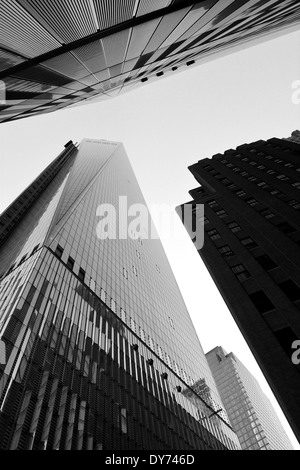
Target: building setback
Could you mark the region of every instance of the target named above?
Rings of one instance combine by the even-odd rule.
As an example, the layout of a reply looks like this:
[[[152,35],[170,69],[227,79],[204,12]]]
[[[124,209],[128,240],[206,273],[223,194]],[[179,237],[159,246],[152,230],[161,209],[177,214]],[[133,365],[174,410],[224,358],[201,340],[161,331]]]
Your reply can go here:
[[[198,251],[217,286],[256,359],[298,439],[300,439],[300,367],[292,362],[293,343],[300,338],[300,162],[300,147],[297,143],[283,139],[273,138],[266,141],[260,141],[243,145],[199,162],[189,168],[201,186],[191,191],[194,219],[197,220],[196,203],[205,205],[205,215],[199,222],[205,226],[204,247]],[[182,218],[182,206],[176,209]]]
[[[59,449],[130,450],[153,449],[237,449],[240,445],[230,426],[204,354],[159,239],[147,239],[147,220],[143,221],[140,234],[131,223],[130,237],[126,238],[126,230],[114,239],[114,228],[120,228],[114,219],[125,199],[129,209],[134,204],[145,204],[143,197],[122,144],[100,140],[85,139],[79,146],[70,141],[60,155],[12,204],[0,217],[0,449]],[[106,227],[105,210],[109,211],[110,238],[105,238],[101,225]],[[200,381],[206,393],[192,387]]]
[[[227,412],[230,421],[238,437],[243,450],[294,450],[284,429],[275,412],[271,403],[268,398],[264,393],[256,379],[236,356],[232,353],[227,354],[225,350],[221,347],[217,347],[206,354],[207,359],[222,400]]]
[[[246,1],[230,0],[185,1],[173,0],[67,0],[6,0],[0,2],[0,78],[6,87],[6,102],[0,106],[0,123],[50,112],[64,107],[110,98],[144,85],[147,82],[182,71],[195,63],[200,63],[244,47],[250,43],[260,42],[297,29],[300,17],[298,0],[250,0]]]

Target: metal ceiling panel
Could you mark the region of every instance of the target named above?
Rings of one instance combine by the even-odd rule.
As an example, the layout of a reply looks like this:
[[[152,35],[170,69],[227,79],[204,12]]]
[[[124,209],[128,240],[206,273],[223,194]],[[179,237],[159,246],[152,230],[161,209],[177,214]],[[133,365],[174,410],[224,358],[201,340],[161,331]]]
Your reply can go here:
[[[137,17],[142,16],[151,12],[159,10],[168,6],[172,3],[172,0],[140,0],[139,6],[137,12]]]
[[[160,21],[160,18],[158,18],[141,25],[135,26],[132,30],[130,41],[127,53],[126,60],[130,60],[134,58],[138,58],[142,53],[155,31]]]
[[[130,30],[128,29],[118,33],[108,36],[102,39],[102,43],[104,48],[106,58],[107,66],[111,67],[124,61],[125,55],[127,48]]]
[[[94,2],[97,19],[99,24],[100,30],[104,30],[113,26],[117,24],[122,23],[131,19],[134,15],[135,7],[136,0],[93,0]]]
[[[79,48],[75,49],[73,53],[87,68],[89,70],[93,73],[98,72],[106,68],[106,64],[103,46],[102,47],[102,42],[99,40]]]
[[[93,10],[93,5],[90,0],[27,0],[23,1],[23,5],[28,5],[33,15],[36,15],[37,20],[41,17],[44,25],[48,25],[61,39],[62,43],[68,43],[90,35],[98,31],[98,25]]]
[[[14,66],[25,61],[25,59],[17,55],[8,52],[4,50],[0,49],[0,70],[2,71]]]
[[[42,65],[52,70],[54,70],[74,79],[79,79],[88,75],[88,70],[70,53],[65,53],[46,61],[42,63]]]
[[[15,51],[24,56],[30,58],[37,56],[57,48],[61,45],[55,38],[46,31],[44,27],[35,20],[23,7],[18,4],[16,0],[6,0],[0,2],[0,47],[3,46],[11,51]]]

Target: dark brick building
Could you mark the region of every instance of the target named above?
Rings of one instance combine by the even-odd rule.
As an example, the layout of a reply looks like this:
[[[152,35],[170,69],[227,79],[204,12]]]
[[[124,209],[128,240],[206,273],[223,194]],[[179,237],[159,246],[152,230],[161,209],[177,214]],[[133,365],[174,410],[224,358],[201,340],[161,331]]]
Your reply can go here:
[[[204,246],[199,253],[217,286],[280,404],[296,436],[300,439],[300,366],[292,362],[293,343],[300,338],[300,146],[293,140],[273,138],[266,141],[259,141],[243,145],[212,157],[204,159],[189,168],[201,186],[189,192],[194,200],[188,204],[205,204],[205,216],[203,220],[205,235]],[[177,210],[183,219],[182,205]]]

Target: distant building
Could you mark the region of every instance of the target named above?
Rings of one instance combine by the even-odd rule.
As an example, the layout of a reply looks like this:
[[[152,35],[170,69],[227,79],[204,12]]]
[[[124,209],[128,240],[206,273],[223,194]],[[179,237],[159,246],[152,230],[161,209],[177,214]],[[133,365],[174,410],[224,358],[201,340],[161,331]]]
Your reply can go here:
[[[256,359],[298,439],[300,440],[300,367],[292,358],[296,342],[300,337],[300,146],[292,140],[273,138],[266,141],[253,142],[200,161],[189,168],[200,186],[190,192],[193,199],[189,204],[194,208],[194,220],[204,225],[204,246],[199,253],[217,286]],[[195,207],[197,203],[205,205],[205,215],[200,221]],[[184,211],[179,206],[178,213],[183,219]]]
[[[222,347],[216,347],[206,355],[209,364],[219,392],[231,423],[238,437],[243,450],[293,450],[291,443],[268,398],[262,390],[259,384],[255,378],[233,353],[227,354]]]
[[[296,130],[292,132],[291,137],[290,137],[286,139],[283,139],[289,141],[299,144],[300,144],[300,131],[298,130]]]
[[[296,29],[299,19],[299,0],[242,1],[226,0],[193,1],[189,0],[84,0],[73,1],[47,0],[6,0],[0,2],[0,78],[6,86],[6,103],[0,103],[0,123],[50,112],[73,105],[87,103],[114,97],[153,81],[186,69],[196,63],[201,63],[244,47],[250,43],[263,41]]]
[[[8,208],[0,218],[0,450],[171,450],[186,449],[219,450],[240,448],[237,438],[230,426],[200,343],[158,236],[152,239],[147,232],[147,219],[136,231],[120,205],[125,198],[128,210],[135,204],[146,205],[123,145],[117,142],[86,139],[78,146],[69,141],[64,150]],[[200,380],[207,382],[210,391],[204,396],[192,386]],[[110,227],[109,238],[99,229],[108,209]],[[211,415],[216,407],[222,408],[215,420],[202,419]],[[125,219],[125,231],[114,218],[115,213],[117,220]],[[190,390],[191,397],[185,397],[183,390]]]

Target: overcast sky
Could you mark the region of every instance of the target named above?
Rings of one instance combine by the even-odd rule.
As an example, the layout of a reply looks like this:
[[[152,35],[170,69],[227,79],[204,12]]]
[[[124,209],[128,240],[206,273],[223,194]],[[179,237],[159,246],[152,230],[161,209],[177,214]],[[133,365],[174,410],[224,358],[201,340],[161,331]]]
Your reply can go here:
[[[294,32],[285,36],[257,45],[205,64],[191,67],[169,78],[163,78],[122,96],[98,103],[0,125],[0,214],[60,152],[67,141],[80,142],[82,138],[104,139],[123,142],[148,205],[157,204],[168,204],[174,207],[191,199],[187,192],[198,185],[186,167],[201,159],[248,142],[275,137],[288,137],[292,131],[300,127],[300,105],[292,103],[293,83],[300,79],[300,32]],[[274,406],[295,448],[300,448],[250,351],[229,312],[222,298],[179,220],[176,218],[172,237],[166,236],[163,230],[157,227],[176,278],[205,352],[220,344],[229,352],[233,351],[257,379]]]

